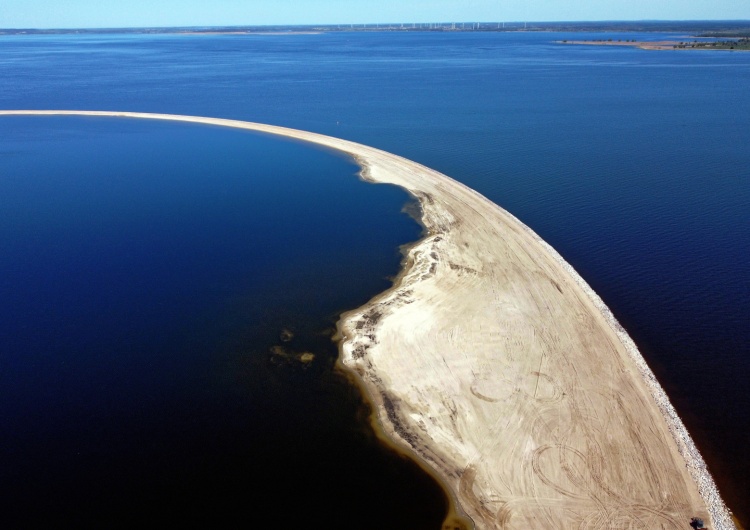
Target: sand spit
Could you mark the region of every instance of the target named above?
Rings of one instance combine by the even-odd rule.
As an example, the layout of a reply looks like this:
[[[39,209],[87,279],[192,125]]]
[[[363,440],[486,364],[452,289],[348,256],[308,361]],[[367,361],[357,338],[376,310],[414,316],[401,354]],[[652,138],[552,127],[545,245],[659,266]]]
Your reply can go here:
[[[428,462],[454,494],[461,508],[479,529],[585,529],[686,528],[692,516],[702,517],[715,529],[728,530],[735,527],[700,454],[655,377],[624,330],[598,296],[556,252],[516,218],[470,188],[415,162],[360,144],[308,132],[243,121],[159,114],[83,111],[0,111],[0,115],[77,115],[161,119],[249,129],[307,141],[353,155],[363,168],[363,179],[402,186],[421,202],[426,236],[408,250],[401,274],[391,289],[340,319],[341,363],[358,375],[377,408],[379,425],[392,440]]]
[[[619,41],[605,40],[567,40],[556,42],[560,44],[581,45],[608,46],[627,46],[647,50],[702,50],[725,51],[748,51],[747,48],[733,48],[715,45],[713,41],[704,40],[700,41],[694,40],[693,41],[687,40],[680,41],[674,40],[652,41],[618,40]]]
[[[680,42],[676,41],[637,41],[633,40],[632,42],[628,40],[624,41],[598,40],[569,40],[567,41],[557,41],[562,44],[581,45],[608,46],[621,46],[634,47],[642,49],[655,50],[670,50],[677,49],[676,46]]]

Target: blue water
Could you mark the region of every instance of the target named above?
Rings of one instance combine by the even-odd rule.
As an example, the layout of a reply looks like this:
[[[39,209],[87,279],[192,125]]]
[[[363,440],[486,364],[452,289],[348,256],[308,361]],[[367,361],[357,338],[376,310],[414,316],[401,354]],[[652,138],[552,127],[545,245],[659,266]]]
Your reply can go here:
[[[236,130],[138,120],[14,117],[4,120],[0,140],[0,283],[0,522],[6,528],[86,528],[196,525],[227,527],[248,524],[271,513],[279,528],[298,528],[314,517],[340,529],[369,508],[372,497],[379,495],[381,510],[357,527],[436,528],[447,510],[441,488],[413,463],[385,449],[367,427],[368,408],[355,388],[333,368],[338,353],[332,334],[339,314],[387,288],[400,263],[399,245],[419,238],[420,226],[400,211],[409,198],[401,189],[362,183],[351,160],[300,144]],[[300,363],[299,354],[314,353],[312,362]],[[332,509],[330,498],[336,498],[346,508]]]
[[[282,36],[5,36],[0,38],[0,108],[69,108],[166,112],[246,119],[311,130],[373,145],[422,162],[468,184],[513,213],[555,247],[599,293],[638,344],[693,435],[732,510],[750,523],[750,389],[750,178],[750,53],[698,51],[658,52],[626,48],[556,45],[555,40],[581,38],[578,34],[529,33],[443,34],[354,33]],[[671,35],[587,34],[585,38],[665,39]]]

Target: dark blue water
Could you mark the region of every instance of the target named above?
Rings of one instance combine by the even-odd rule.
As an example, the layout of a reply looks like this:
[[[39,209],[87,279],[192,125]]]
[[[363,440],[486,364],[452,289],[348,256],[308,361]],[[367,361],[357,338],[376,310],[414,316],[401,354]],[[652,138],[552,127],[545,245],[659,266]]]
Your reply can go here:
[[[370,144],[419,161],[467,183],[519,217],[563,254],[604,299],[638,344],[693,435],[732,510],[750,522],[750,390],[750,184],[750,98],[750,53],[693,51],[648,51],[626,48],[555,45],[554,40],[580,38],[579,34],[357,34],[280,36],[93,36],[3,37],[0,41],[0,108],[73,108],[169,112],[246,119],[312,130]],[[620,37],[662,39],[671,36],[626,34]],[[615,35],[586,34],[584,38],[620,38]]]
[[[369,409],[354,386],[333,368],[338,352],[332,336],[339,312],[359,305],[390,285],[387,276],[398,272],[398,245],[418,238],[420,227],[400,211],[408,197],[401,189],[365,184],[356,177],[358,169],[350,160],[296,143],[235,130],[135,120],[12,117],[4,120],[0,140],[0,305],[0,501],[2,526],[10,528],[98,528],[143,525],[233,527],[271,518],[279,528],[300,528],[313,518],[342,529],[371,509],[372,498],[378,497],[379,510],[356,527],[438,528],[446,511],[445,497],[438,485],[416,465],[380,446],[367,424]]]

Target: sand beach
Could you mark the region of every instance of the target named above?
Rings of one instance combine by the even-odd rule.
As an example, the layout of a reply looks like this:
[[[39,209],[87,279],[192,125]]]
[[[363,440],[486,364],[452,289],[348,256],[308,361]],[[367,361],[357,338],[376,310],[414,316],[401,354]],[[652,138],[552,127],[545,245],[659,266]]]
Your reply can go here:
[[[0,111],[0,115],[69,115],[119,117],[180,121],[254,130],[309,142],[353,156],[362,168],[362,179],[403,187],[419,201],[425,237],[405,251],[403,268],[393,287],[357,309],[344,314],[339,324],[341,365],[357,377],[375,406],[377,425],[393,444],[419,457],[452,493],[457,507],[444,528],[462,527],[461,517],[467,517],[477,529],[575,528],[579,529],[688,528],[691,517],[702,517],[713,530],[735,528],[702,458],[667,397],[630,338],[598,296],[561,256],[523,223],[475,191],[445,175],[402,157],[360,144],[305,131],[242,121],[189,116],[103,111]]]
[[[747,51],[747,45],[742,46],[741,42],[737,43],[732,43],[729,41],[719,42],[703,39],[699,41],[696,39],[687,38],[681,41],[677,40],[643,41],[629,40],[574,40],[556,41],[561,44],[578,45],[603,46],[620,46],[633,47],[646,50],[698,50]]]

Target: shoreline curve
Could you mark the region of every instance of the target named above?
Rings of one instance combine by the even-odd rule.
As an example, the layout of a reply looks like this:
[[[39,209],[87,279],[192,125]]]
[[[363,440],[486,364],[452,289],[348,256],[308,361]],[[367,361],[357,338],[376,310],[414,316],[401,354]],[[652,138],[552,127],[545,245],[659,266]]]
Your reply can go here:
[[[0,110],[0,115],[91,116],[135,118],[186,122],[251,130],[309,142],[350,155],[361,165],[363,180],[398,185],[417,198],[421,206],[425,236],[407,250],[402,271],[391,288],[361,307],[344,314],[339,322],[340,364],[359,380],[377,410],[379,426],[391,442],[427,463],[457,504],[452,523],[459,525],[464,512],[478,528],[622,528],[660,526],[682,528],[694,515],[709,519],[716,530],[735,529],[732,519],[701,456],[676,411],[632,340],[596,293],[555,250],[519,220],[477,192],[442,174],[403,157],[350,141],[296,129],[230,119],[132,112],[56,110]]]

